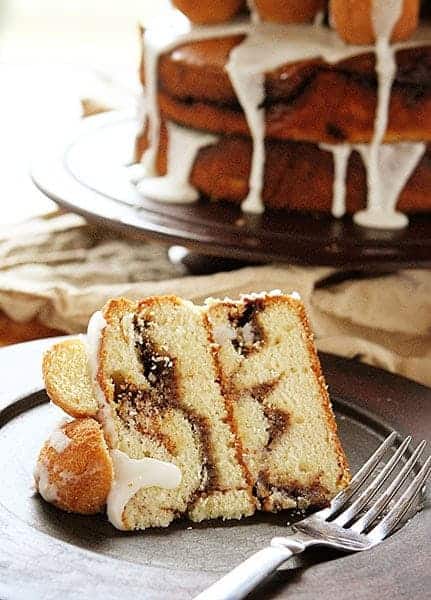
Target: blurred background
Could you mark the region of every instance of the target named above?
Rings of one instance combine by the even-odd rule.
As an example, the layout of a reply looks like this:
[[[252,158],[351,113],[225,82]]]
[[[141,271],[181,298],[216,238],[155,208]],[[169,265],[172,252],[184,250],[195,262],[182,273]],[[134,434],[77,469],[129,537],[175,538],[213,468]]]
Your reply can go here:
[[[0,214],[0,225],[6,225],[54,209],[54,205],[34,188],[27,175],[32,153],[39,152],[49,131],[70,127],[81,117],[81,98],[108,99],[115,105],[132,105],[138,93],[137,67],[139,55],[138,22],[146,23],[153,15],[166,9],[169,0],[72,0],[0,0],[0,147],[3,205]]]

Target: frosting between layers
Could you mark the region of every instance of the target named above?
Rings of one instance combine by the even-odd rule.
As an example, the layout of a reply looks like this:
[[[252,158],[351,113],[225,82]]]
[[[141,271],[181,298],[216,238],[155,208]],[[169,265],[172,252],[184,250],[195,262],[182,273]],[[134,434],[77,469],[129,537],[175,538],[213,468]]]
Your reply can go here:
[[[153,174],[160,130],[160,118],[157,100],[157,67],[160,54],[186,42],[227,36],[241,33],[246,35],[245,39],[232,50],[226,68],[246,117],[253,143],[253,151],[248,195],[241,205],[244,212],[263,213],[262,191],[265,165],[265,115],[263,105],[265,97],[265,73],[291,62],[320,57],[331,64],[354,56],[374,51],[376,55],[376,69],[378,77],[378,98],[373,139],[367,150],[358,147],[366,167],[369,192],[367,209],[354,216],[356,223],[366,226],[392,228],[404,227],[407,223],[407,217],[395,211],[398,194],[394,199],[393,192],[397,188],[401,192],[408,178],[423,155],[424,147],[423,143],[392,144],[389,151],[382,144],[387,125],[389,103],[395,71],[395,54],[397,50],[431,43],[429,31],[419,30],[410,41],[390,45],[389,41],[393,27],[401,12],[402,0],[373,0],[373,21],[377,41],[375,46],[357,46],[344,44],[335,31],[321,25],[318,20],[312,25],[283,25],[257,21],[251,1],[252,20],[236,21],[215,26],[192,26],[184,16],[175,13],[167,25],[166,16],[162,27],[155,26],[147,30],[144,37],[144,56],[148,104],[149,146],[142,159],[148,174]],[[188,187],[185,196],[181,197],[180,187],[176,188],[179,173],[190,175],[194,157],[199,148],[197,142],[189,153],[175,151],[174,170],[174,177],[168,163],[168,174],[163,178],[163,183],[139,184],[147,195],[167,201],[189,202],[198,197],[197,191]],[[354,146],[343,144],[341,149],[324,145],[334,155],[334,182],[333,215],[339,217],[344,214],[345,180],[348,158]],[[389,170],[396,183],[382,176],[383,170]],[[179,147],[174,133],[173,147]],[[387,169],[380,169],[383,161]],[[389,163],[397,168],[388,169]],[[392,192],[390,200],[386,198]]]
[[[331,144],[319,144],[319,147],[323,150],[331,152],[333,156],[334,169],[333,190],[332,215],[337,218],[342,217],[346,211],[346,182],[347,170],[349,158],[353,148],[351,145],[347,144],[329,145]]]

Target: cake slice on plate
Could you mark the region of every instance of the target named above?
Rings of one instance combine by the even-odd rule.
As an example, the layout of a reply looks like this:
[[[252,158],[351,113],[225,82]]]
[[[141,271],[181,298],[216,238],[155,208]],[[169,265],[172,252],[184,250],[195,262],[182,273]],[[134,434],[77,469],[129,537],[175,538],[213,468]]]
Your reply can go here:
[[[45,499],[70,512],[98,513],[106,503],[109,520],[119,529],[142,529],[153,526],[165,526],[183,514],[196,521],[214,518],[240,518],[256,512],[324,505],[349,482],[349,474],[303,304],[297,297],[274,292],[244,296],[239,300],[208,300],[203,307],[173,296],[150,297],[136,303],[123,299],[111,300],[101,312],[95,314],[90,321],[87,340],[69,340],[53,347],[45,356],[43,369],[48,396],[76,420],[59,428],[43,446],[36,469],[36,485]]]

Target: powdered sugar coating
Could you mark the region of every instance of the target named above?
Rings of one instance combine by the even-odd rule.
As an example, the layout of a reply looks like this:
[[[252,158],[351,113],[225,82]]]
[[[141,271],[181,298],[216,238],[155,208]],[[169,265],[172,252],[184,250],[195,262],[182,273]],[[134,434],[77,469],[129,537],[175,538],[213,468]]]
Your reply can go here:
[[[45,501],[52,503],[58,500],[58,491],[57,487],[54,483],[50,482],[49,475],[48,465],[46,460],[38,460],[34,472],[34,476],[36,487],[41,495]]]
[[[70,445],[72,441],[60,427],[57,427],[52,433],[49,438],[48,443],[49,446],[54,449],[57,453],[61,454]]]

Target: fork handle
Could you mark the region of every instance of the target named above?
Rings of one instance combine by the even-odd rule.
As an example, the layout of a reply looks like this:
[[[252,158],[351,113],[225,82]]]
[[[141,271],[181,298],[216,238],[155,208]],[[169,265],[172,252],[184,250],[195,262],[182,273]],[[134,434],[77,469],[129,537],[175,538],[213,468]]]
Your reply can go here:
[[[240,600],[244,598],[262,581],[288,559],[292,556],[304,550],[304,546],[292,539],[283,538],[283,544],[273,541],[272,545],[265,548],[254,554],[244,561],[207,589],[193,599],[195,600]]]

